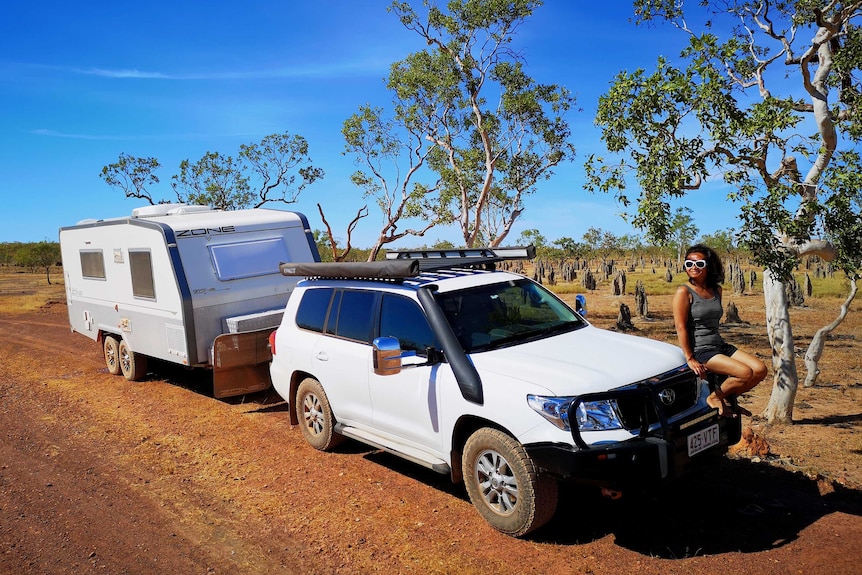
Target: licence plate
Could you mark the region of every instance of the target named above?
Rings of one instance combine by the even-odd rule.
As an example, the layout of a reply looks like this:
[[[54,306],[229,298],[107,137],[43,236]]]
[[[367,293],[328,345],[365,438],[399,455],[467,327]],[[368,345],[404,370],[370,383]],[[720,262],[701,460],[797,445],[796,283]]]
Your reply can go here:
[[[688,455],[692,456],[713,446],[719,444],[719,427],[717,423],[713,425],[688,436]]]

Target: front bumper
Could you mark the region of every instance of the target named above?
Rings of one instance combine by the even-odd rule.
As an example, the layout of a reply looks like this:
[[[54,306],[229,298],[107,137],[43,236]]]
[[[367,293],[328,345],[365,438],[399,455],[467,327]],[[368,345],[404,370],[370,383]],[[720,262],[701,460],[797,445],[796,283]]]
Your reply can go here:
[[[675,424],[668,434],[651,434],[622,441],[582,448],[566,444],[535,444],[524,446],[537,466],[558,477],[615,489],[623,489],[633,486],[643,487],[657,484],[684,474],[700,462],[726,452],[729,446],[739,441],[741,434],[740,418],[729,419],[718,417],[714,409],[700,415],[706,419],[693,418],[697,423],[681,429]],[[693,456],[688,456],[688,437],[715,424],[719,430],[719,443]]]
[[[698,398],[696,378],[686,367],[621,389],[580,396],[570,409],[569,421],[576,421],[573,416],[580,403],[603,400],[613,400],[628,406],[626,419],[637,431],[637,436],[626,440],[589,445],[576,428],[572,433],[573,444],[548,443],[524,445],[527,451],[539,467],[558,477],[615,489],[653,485],[682,475],[701,462],[725,453],[730,445],[737,443],[741,437],[741,420],[724,418]],[[716,425],[719,433],[717,443],[702,451],[689,456],[689,438]],[[673,390],[675,395],[686,396],[689,407],[676,412],[666,406],[660,398],[665,390]]]

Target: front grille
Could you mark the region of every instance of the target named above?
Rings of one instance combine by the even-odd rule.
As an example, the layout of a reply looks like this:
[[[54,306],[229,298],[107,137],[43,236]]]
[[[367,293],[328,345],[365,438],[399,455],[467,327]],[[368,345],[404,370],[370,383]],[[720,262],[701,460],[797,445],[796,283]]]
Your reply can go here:
[[[663,408],[666,420],[671,418],[695,405],[697,401],[698,381],[692,371],[687,371],[671,373],[669,377],[660,377],[640,383],[649,385],[655,393],[623,396],[618,399],[618,405],[622,422],[627,429],[637,429],[642,427],[644,417],[646,417],[648,426],[659,422],[658,407]]]

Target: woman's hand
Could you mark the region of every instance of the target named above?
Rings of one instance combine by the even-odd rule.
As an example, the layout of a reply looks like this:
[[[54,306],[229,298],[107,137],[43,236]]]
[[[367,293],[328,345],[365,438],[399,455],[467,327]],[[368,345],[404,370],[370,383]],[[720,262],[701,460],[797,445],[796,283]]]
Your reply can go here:
[[[687,364],[692,371],[700,378],[704,378],[707,372],[707,367],[698,361],[693,357],[692,357],[687,360]]]

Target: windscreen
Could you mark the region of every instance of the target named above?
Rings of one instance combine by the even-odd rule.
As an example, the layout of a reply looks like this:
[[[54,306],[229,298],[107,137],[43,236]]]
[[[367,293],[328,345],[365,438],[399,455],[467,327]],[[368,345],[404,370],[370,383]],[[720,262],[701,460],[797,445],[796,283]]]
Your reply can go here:
[[[580,328],[588,324],[563,302],[540,285],[527,279],[523,279],[478,287],[465,290],[437,294],[437,299],[455,334],[466,352],[481,351],[537,339]]]

